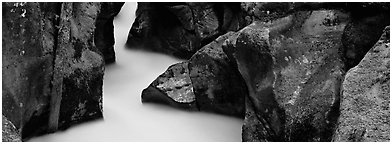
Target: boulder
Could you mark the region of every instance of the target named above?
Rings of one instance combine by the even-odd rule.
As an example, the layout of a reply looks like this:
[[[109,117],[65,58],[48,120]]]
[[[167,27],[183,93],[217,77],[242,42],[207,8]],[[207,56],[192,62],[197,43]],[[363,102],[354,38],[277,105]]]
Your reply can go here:
[[[375,142],[382,141],[386,142],[390,141],[390,71],[390,31],[388,26],[378,41],[367,53],[357,66],[350,69],[345,76],[342,86],[342,93],[340,101],[340,114],[336,131],[333,138],[334,141],[359,142]]]
[[[16,128],[14,124],[7,119],[3,114],[2,117],[2,142],[21,142],[22,140],[19,132]]]
[[[96,47],[102,52],[106,64],[115,62],[115,56],[114,45],[115,41],[114,36],[114,31],[113,20],[116,15],[120,12],[121,8],[124,4],[124,2],[102,2],[101,5],[101,9],[99,14],[98,15],[95,26],[96,26],[95,30],[94,39]]]
[[[2,90],[2,113],[9,121],[13,123],[20,134],[23,140],[25,140],[33,136],[55,131],[59,129],[65,129],[72,125],[98,118],[102,118],[102,101],[103,59],[99,50],[95,47],[93,37],[95,21],[100,7],[100,3],[32,3],[3,3],[3,33],[2,37],[3,41],[2,45],[3,49],[2,58],[2,81],[3,85]]]
[[[153,102],[164,103],[174,107],[196,110],[213,112],[228,115],[240,117],[244,117],[244,97],[247,93],[246,85],[243,81],[241,76],[223,51],[222,46],[225,40],[234,37],[235,33],[233,32],[229,32],[226,34],[221,36],[195,53],[188,61],[175,64],[169,67],[164,74],[160,75],[149,87],[142,91],[142,102]],[[184,98],[186,101],[186,106],[184,103]]]
[[[240,117],[244,117],[244,96],[248,94],[245,83],[243,81],[241,76],[222,49],[222,45],[226,39],[230,39],[234,37],[235,33],[233,32],[228,32],[202,48],[193,55],[188,61],[189,65],[190,76],[196,98],[196,102],[201,111],[207,111]]]
[[[193,88],[190,77],[189,78],[188,62],[181,62],[183,63],[178,63],[171,66],[145,89],[142,92],[142,102],[152,102],[166,104],[176,107],[191,110],[197,110],[196,100]]]
[[[139,2],[136,14],[136,18],[128,36],[127,45],[133,48],[144,48],[153,51],[161,52],[173,55],[180,58],[186,59],[190,58],[193,54],[203,46],[209,43],[219,36],[229,31],[235,31],[245,26],[243,22],[239,4],[235,3],[154,3],[145,3]]]
[[[334,124],[335,125],[338,114],[340,84],[344,74],[344,64],[342,60],[341,51],[342,44],[340,39],[344,28],[348,20],[347,14],[334,10],[324,10],[320,11],[307,11],[297,12],[289,16],[266,23],[256,22],[238,32],[239,34],[238,38],[232,41],[227,41],[223,48],[226,53],[232,61],[236,62],[239,71],[247,84],[249,95],[246,101],[246,113],[243,128],[243,141],[330,141],[332,136]],[[336,21],[339,23],[328,23],[332,21]]]

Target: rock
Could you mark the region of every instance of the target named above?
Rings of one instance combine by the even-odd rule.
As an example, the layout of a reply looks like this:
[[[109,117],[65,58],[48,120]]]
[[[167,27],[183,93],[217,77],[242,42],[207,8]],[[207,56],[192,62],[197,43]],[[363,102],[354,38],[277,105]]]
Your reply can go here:
[[[390,37],[389,25],[385,30],[378,42],[374,45],[360,62],[359,64],[348,71],[344,79],[342,86],[342,96],[340,100],[340,116],[338,122],[337,128],[335,132],[333,140],[336,141],[364,141],[369,142],[382,141],[386,142],[390,140],[390,84]]]
[[[244,96],[248,94],[245,83],[243,81],[241,76],[225,54],[222,49],[222,45],[226,39],[234,38],[235,34],[234,32],[229,32],[226,34],[221,36],[195,53],[188,61],[175,64],[169,67],[164,74],[160,75],[149,87],[142,91],[142,102],[150,102],[163,103],[174,107],[211,112],[240,117],[244,117]]]
[[[94,24],[97,18],[100,7],[100,3],[63,3],[61,10],[57,48],[55,52],[55,63],[53,72],[51,104],[49,122],[49,132],[58,129],[56,128],[63,129],[67,128],[71,125],[103,117],[102,112],[102,91],[104,68],[104,60],[99,50],[94,45],[94,32],[95,28]]]
[[[10,122],[3,114],[2,117],[2,142],[22,142],[21,137],[18,130],[16,128],[12,122]]]
[[[234,37],[235,33],[233,32],[228,32],[228,33],[219,37],[215,40],[198,51],[188,60],[189,64],[190,77],[192,82],[197,104],[200,110],[213,112],[240,117],[244,117],[244,96],[248,95],[245,83],[243,81],[241,76],[225,54],[222,49],[222,45],[226,39],[230,39]]]
[[[256,22],[241,30],[237,39],[227,42],[224,47],[226,54],[238,65],[238,69],[247,84],[249,95],[246,105],[246,111],[245,122],[243,126],[243,141],[330,141],[332,136],[333,127],[336,122],[338,110],[340,84],[344,74],[344,64],[341,58],[340,47],[342,46],[340,37],[347,22],[347,14],[333,10],[323,10],[310,12],[304,11],[267,23],[262,23]],[[339,23],[330,24],[328,21],[338,21]]]
[[[52,80],[54,52],[55,47],[56,31],[55,25],[57,24],[56,19],[59,15],[58,11],[61,5],[57,3],[3,3],[2,32],[2,46],[3,50],[2,55],[2,113],[20,132],[21,137],[25,138],[38,131],[42,131],[41,128],[47,126],[49,111],[49,104],[51,93],[50,85]]]
[[[98,118],[102,118],[102,99],[103,59],[98,49],[94,46],[93,42],[94,24],[100,7],[99,3],[3,3],[3,41],[2,45],[3,49],[2,82],[3,83],[2,102],[3,107],[2,113],[20,132],[22,139],[25,140],[33,136],[55,131],[58,129],[65,129],[74,124]]]
[[[145,89],[142,92],[142,102],[151,102],[167,104],[172,106],[190,110],[196,110],[198,109],[196,105],[196,100],[193,88],[190,77],[189,78],[188,62],[181,62],[183,63],[178,63],[171,66]]]
[[[138,3],[138,7],[136,13],[136,18],[128,36],[127,45],[133,48],[144,48],[149,50],[161,52],[173,55],[180,58],[188,59],[198,50],[203,46],[211,42],[220,35],[230,31],[235,31],[244,26],[240,9],[239,4],[233,3],[150,3]]]
[[[366,53],[367,53],[374,43],[376,43],[378,39],[382,33],[382,31],[385,27],[385,26],[389,25],[389,13],[377,13],[379,14],[364,17],[363,15],[358,16],[354,16],[345,28],[342,38],[342,40],[344,47],[344,52],[348,69],[353,67],[357,65],[362,59]]]
[[[121,8],[124,4],[124,2],[102,2],[101,5],[101,10],[96,21],[96,25],[94,37],[95,44],[98,49],[102,52],[106,64],[110,63],[115,62],[115,58],[114,45],[115,42],[114,37],[114,31],[113,20],[116,15],[120,12]]]
[[[273,59],[268,46],[269,41],[268,36],[269,35],[268,30],[255,24],[256,25],[251,25],[239,31],[236,38],[227,40],[223,47],[225,52],[238,67],[238,71],[240,72],[247,87],[249,95],[245,95],[245,104],[246,110],[244,124],[242,128],[243,135],[243,141],[278,141],[282,139],[280,137],[282,121],[279,116],[283,116],[284,114],[275,99],[272,89],[274,77],[273,71]]]

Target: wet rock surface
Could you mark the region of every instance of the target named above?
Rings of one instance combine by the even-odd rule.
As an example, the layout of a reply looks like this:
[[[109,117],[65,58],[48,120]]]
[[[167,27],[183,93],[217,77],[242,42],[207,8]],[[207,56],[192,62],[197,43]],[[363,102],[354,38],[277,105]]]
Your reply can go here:
[[[98,12],[100,8],[100,3],[3,3],[3,45],[3,58],[2,73],[3,93],[2,102],[3,106],[2,113],[20,132],[22,139],[25,140],[33,136],[55,131],[59,129],[65,129],[75,124],[94,119],[102,118],[102,97],[103,59],[100,52],[94,45],[94,27]]]
[[[377,141],[390,141],[390,128],[389,130],[390,123],[389,118],[390,120],[390,93],[389,95],[390,87],[390,41],[390,31],[389,26],[384,31],[384,33],[378,41],[367,53],[358,65],[350,69],[345,76],[342,86],[342,94],[340,108],[340,115],[337,128],[333,140],[336,141],[362,142]]]
[[[102,2],[101,5],[100,13],[98,15],[97,20],[95,25],[96,25],[94,37],[95,44],[98,49],[102,52],[106,64],[115,62],[115,58],[114,45],[115,41],[114,36],[114,31],[113,20],[115,16],[119,13],[121,9],[124,4],[124,2]]]
[[[180,58],[188,59],[198,50],[203,46],[209,43],[219,36],[229,31],[234,31],[245,26],[242,19],[239,4],[233,3],[222,3],[220,4],[214,3],[143,3],[139,2],[134,24],[133,24],[128,37],[127,45],[130,47],[142,47],[149,50],[161,52],[173,55]]]

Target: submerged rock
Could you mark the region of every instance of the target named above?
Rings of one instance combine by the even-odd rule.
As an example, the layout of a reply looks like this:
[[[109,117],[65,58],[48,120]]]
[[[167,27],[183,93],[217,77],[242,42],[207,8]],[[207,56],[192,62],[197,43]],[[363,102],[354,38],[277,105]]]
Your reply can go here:
[[[94,45],[94,27],[97,15],[100,8],[100,3],[32,3],[3,3],[3,40],[2,81],[3,85],[2,102],[3,107],[2,112],[7,118],[20,131],[22,139],[25,140],[33,136],[55,131],[59,129],[65,129],[72,125],[98,118],[102,118],[102,101],[103,59],[100,52]]]
[[[188,59],[198,50],[203,46],[209,43],[220,35],[230,31],[235,31],[245,26],[242,19],[239,4],[233,3],[191,3],[138,3],[138,7],[136,13],[136,18],[128,36],[127,45],[130,47],[142,47],[153,51],[157,51],[173,55],[180,58]]]
[[[2,116],[2,142],[21,142],[22,140],[19,132],[13,123],[8,120],[3,114]]]
[[[114,31],[113,20],[116,15],[120,12],[121,8],[124,4],[124,2],[102,2],[101,5],[100,14],[99,12],[96,22],[95,26],[96,25],[94,37],[95,44],[98,49],[102,52],[106,64],[110,63],[115,62],[115,56],[114,45],[115,41],[114,36]]]
[[[356,142],[365,141],[386,141],[384,142],[390,141],[390,84],[390,31],[389,26],[384,30],[384,33],[378,41],[365,56],[358,65],[348,71],[344,79],[342,89],[342,93],[340,109],[340,115],[337,128],[333,140],[336,141],[352,141]]]

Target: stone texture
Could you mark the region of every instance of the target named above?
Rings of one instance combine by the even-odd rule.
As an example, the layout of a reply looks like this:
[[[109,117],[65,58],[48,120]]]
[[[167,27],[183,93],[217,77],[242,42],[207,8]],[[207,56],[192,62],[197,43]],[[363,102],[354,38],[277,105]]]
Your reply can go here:
[[[379,142],[377,141],[390,142],[390,84],[390,30],[388,26],[378,41],[370,50],[360,62],[359,64],[348,71],[344,79],[342,86],[342,95],[340,109],[340,115],[337,128],[333,139],[334,141],[363,142]]]
[[[113,20],[116,15],[120,12],[121,8],[124,4],[124,2],[102,2],[101,5],[100,13],[98,15],[96,22],[96,27],[94,37],[95,44],[98,49],[102,52],[106,64],[115,62],[115,56],[114,45],[115,41],[114,36],[114,31]]]
[[[3,86],[2,90],[2,113],[11,122],[12,122],[20,133],[24,141],[32,136],[67,128],[71,125],[98,118],[102,118],[102,97],[103,59],[99,50],[95,47],[93,37],[95,21],[100,7],[100,3],[32,3],[3,3],[3,20],[2,24],[3,28],[2,43],[3,51],[2,56],[2,82]]]
[[[10,122],[3,114],[2,116],[2,142],[20,142],[22,141],[19,132],[12,122]]]
[[[215,40],[198,51],[188,60],[189,64],[190,77],[192,81],[194,92],[196,96],[196,101],[201,111],[209,111],[223,114],[236,116],[240,117],[244,117],[244,96],[248,94],[245,83],[243,81],[241,76],[225,54],[222,49],[222,45],[226,39],[230,39],[234,37],[235,33],[233,32],[229,32],[219,37]]]
[[[176,107],[192,110],[197,110],[195,94],[194,93],[193,88],[190,77],[189,78],[188,62],[181,62],[183,63],[178,63],[171,66],[162,74],[155,80],[151,83],[149,87],[148,87],[142,91],[142,102],[151,102],[167,104]]]
[[[238,66],[238,69],[247,84],[249,95],[245,104],[247,109],[243,129],[243,141],[330,141],[337,117],[339,101],[339,93],[341,80],[344,74],[344,64],[341,58],[341,37],[344,27],[348,21],[347,14],[332,10],[310,12],[304,11],[267,23],[262,23],[256,22],[240,31],[237,39],[224,44],[224,50]],[[327,23],[331,21],[339,21],[339,23]]]
[[[228,31],[235,31],[244,26],[239,5],[239,3],[180,3],[144,3],[140,2],[137,9],[135,22],[133,24],[128,37],[127,45],[133,48],[137,48],[137,47],[170,54],[180,58],[188,59],[198,50],[203,46],[209,43],[222,34],[224,34]]]

